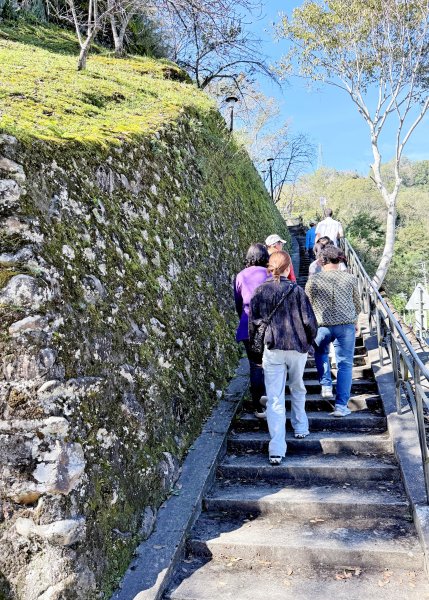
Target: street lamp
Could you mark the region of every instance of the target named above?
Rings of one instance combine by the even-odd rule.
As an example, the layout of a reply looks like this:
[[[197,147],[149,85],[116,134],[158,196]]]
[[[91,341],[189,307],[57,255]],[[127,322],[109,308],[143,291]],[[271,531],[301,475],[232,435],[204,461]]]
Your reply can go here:
[[[238,97],[231,95],[232,96],[228,96],[225,100],[230,110],[230,122],[229,131],[232,132],[233,130],[234,109],[235,104],[239,101]]]
[[[274,199],[273,180],[272,166],[274,159],[274,158],[268,158],[267,161],[269,165],[270,186],[270,188],[271,198],[274,203]]]

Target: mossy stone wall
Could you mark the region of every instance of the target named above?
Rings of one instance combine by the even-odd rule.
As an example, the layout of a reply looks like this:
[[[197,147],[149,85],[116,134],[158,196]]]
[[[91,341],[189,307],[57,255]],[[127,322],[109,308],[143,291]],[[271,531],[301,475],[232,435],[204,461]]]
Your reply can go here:
[[[151,532],[160,503],[172,491],[182,459],[223,390],[237,362],[232,286],[234,274],[241,269],[247,246],[275,231],[287,239],[287,230],[246,153],[233,140],[216,111],[200,114],[189,110],[156,134],[106,148],[38,141],[21,141],[6,134],[0,135],[0,350],[3,367],[0,377],[2,512],[0,570],[0,594],[25,600],[78,599],[108,598],[126,567],[139,540]]]

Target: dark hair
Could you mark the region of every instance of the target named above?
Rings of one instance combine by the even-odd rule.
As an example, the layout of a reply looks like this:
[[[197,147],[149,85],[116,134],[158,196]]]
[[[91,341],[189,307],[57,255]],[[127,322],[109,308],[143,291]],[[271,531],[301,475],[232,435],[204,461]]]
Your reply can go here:
[[[340,262],[342,262],[344,263],[347,268],[348,266],[348,261],[346,256],[342,250],[341,251],[340,258]]]
[[[268,251],[265,245],[258,243],[253,243],[249,248],[246,254],[245,263],[246,267],[255,266],[260,266],[265,267],[268,265],[269,255]]]
[[[316,256],[318,256],[322,250],[326,247],[331,246],[333,246],[333,241],[329,238],[326,236],[322,236],[324,237],[319,238],[318,242],[315,244],[314,249]]]
[[[343,251],[339,248],[334,246],[329,245],[322,249],[319,255],[322,265],[331,264],[337,264],[343,261],[344,255]]]
[[[325,211],[325,215],[328,217],[332,217],[333,213],[332,209],[330,208],[326,208]]]
[[[269,258],[268,271],[273,277],[276,282],[280,282],[280,276],[291,264],[291,259],[290,255],[286,252],[283,251],[273,252]]]
[[[333,241],[327,236],[322,236],[318,239],[318,243],[320,243],[324,246],[329,245],[333,245]]]

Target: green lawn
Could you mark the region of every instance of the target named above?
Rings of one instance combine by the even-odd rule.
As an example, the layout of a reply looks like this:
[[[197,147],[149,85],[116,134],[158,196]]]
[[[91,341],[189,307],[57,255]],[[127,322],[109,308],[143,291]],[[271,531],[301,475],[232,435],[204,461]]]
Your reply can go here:
[[[0,24],[0,131],[14,135],[22,140],[45,139],[58,142],[70,140],[88,145],[93,144],[110,145],[127,138],[154,133],[163,123],[173,120],[185,109],[208,111],[214,106],[206,95],[198,90],[177,66],[165,60],[158,60],[142,57],[130,57],[126,59],[116,59],[103,48],[97,47],[89,57],[87,71],[77,72],[78,46],[73,33],[51,26],[38,26],[18,22]]]

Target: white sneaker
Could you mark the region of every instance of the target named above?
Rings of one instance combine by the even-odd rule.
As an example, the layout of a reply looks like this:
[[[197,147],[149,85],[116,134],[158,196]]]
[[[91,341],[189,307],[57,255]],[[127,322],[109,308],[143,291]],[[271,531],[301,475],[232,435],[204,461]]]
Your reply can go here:
[[[336,406],[334,411],[331,414],[331,416],[336,417],[344,417],[350,414],[351,414],[351,410],[346,406]]]
[[[333,398],[333,395],[332,386],[322,386],[321,393],[321,397],[324,398]]]
[[[255,417],[262,420],[266,420],[267,418],[266,411],[264,410],[260,410],[262,411],[255,411],[254,413]]]
[[[259,401],[261,406],[266,407],[267,405],[268,400],[268,396],[264,395],[263,397],[262,395]]]

